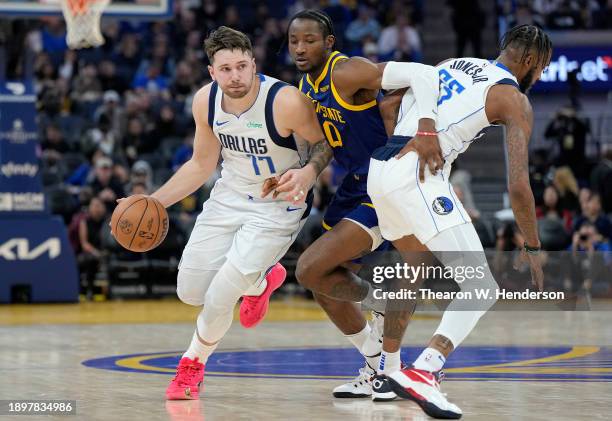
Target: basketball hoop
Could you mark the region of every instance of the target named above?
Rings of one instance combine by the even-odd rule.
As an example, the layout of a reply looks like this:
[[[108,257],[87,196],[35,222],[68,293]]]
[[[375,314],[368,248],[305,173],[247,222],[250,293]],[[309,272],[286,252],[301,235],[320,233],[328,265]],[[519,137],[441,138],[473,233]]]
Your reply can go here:
[[[110,0],[61,0],[63,14],[67,25],[67,44],[72,49],[79,49],[83,48],[96,47],[104,44],[104,39],[101,33],[100,24],[101,15]]]

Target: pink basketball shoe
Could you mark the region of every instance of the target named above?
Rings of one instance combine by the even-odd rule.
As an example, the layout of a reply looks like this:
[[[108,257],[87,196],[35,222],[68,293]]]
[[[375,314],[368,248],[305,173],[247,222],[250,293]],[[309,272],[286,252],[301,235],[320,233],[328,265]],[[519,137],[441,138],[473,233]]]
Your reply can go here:
[[[171,400],[199,399],[199,387],[203,381],[205,366],[199,362],[197,357],[193,360],[186,357],[182,357],[177,368],[177,372],[174,378],[170,383],[166,391],[166,399]]]
[[[267,286],[263,293],[259,296],[243,296],[240,308],[240,323],[246,328],[252,328],[262,321],[266,314],[269,306],[269,300],[274,291],[280,287],[286,278],[286,269],[280,263],[276,263],[266,276]]]

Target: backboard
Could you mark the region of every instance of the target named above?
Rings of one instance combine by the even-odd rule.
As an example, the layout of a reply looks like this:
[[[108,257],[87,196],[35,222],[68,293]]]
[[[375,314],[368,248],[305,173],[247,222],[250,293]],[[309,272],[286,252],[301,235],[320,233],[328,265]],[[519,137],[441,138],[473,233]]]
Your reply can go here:
[[[112,0],[110,4],[105,10],[103,16],[108,17],[146,19],[162,19],[172,17],[172,6],[173,0]],[[0,17],[34,17],[60,15],[62,14],[60,0],[0,0]]]

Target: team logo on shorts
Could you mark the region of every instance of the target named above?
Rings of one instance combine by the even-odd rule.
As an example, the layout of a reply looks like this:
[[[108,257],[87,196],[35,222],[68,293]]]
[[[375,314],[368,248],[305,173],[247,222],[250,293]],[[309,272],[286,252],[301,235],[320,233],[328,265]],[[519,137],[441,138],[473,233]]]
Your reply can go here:
[[[435,212],[440,215],[446,215],[453,211],[453,205],[452,201],[448,198],[443,196],[439,196],[432,202],[432,207]]]

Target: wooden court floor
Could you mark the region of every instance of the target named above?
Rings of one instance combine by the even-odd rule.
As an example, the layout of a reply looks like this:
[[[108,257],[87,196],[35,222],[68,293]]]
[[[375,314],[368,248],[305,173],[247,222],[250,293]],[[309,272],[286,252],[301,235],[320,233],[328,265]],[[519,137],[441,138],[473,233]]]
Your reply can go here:
[[[199,401],[165,402],[164,391],[180,355],[189,342],[198,310],[173,300],[161,301],[85,303],[69,305],[28,305],[0,306],[0,399],[58,399],[77,400],[76,415],[45,417],[51,419],[112,420],[428,420],[415,403],[403,401],[380,404],[366,399],[351,400],[333,399],[330,390],[353,376],[362,363],[358,355],[312,302],[301,300],[274,301],[266,321],[255,329],[245,330],[236,322],[209,361],[204,390]],[[567,312],[492,312],[484,316],[472,334],[447,362],[447,378],[441,386],[449,398],[464,410],[464,420],[609,420],[612,407],[612,313],[603,311]],[[412,361],[438,324],[439,314],[419,314],[410,325],[402,353],[404,361]],[[0,419],[31,419],[23,416],[0,416]]]

